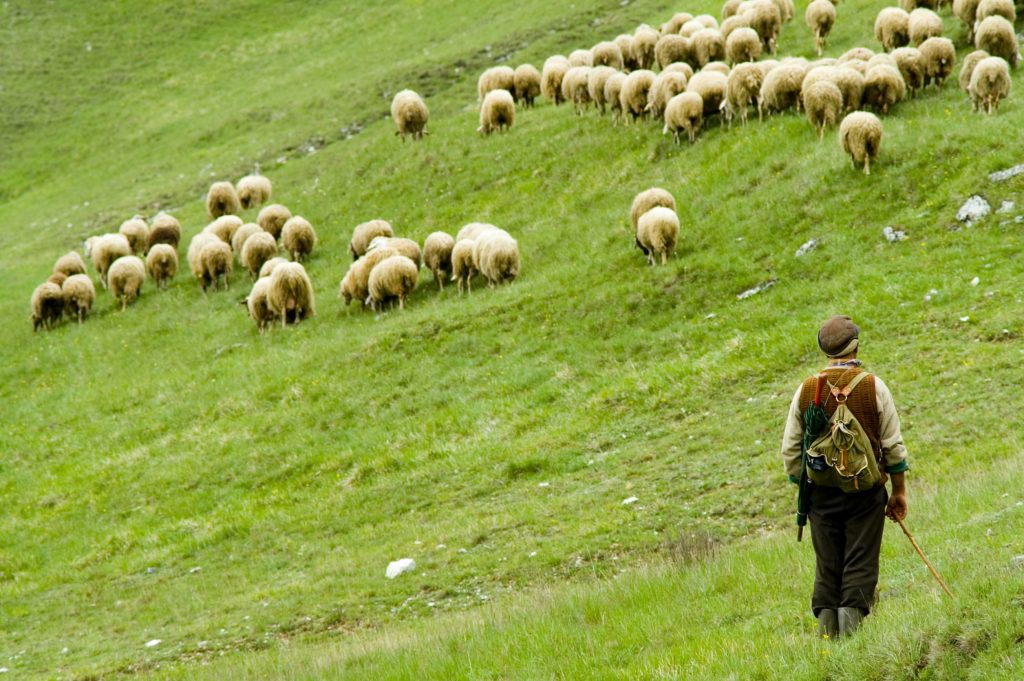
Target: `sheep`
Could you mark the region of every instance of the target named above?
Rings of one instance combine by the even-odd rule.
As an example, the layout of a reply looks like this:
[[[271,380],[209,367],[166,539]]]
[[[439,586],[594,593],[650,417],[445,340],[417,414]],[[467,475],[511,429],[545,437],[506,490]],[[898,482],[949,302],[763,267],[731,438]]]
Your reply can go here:
[[[648,94],[655,78],[655,74],[651,71],[641,69],[628,74],[620,92],[620,104],[624,115],[628,114],[634,121],[645,116],[648,102]]]
[[[266,260],[276,256],[278,252],[277,241],[268,233],[259,231],[249,236],[244,242],[240,254],[240,262],[249,272],[253,279],[257,278],[258,273]]]
[[[430,234],[423,243],[423,259],[426,266],[431,272],[438,286],[439,290],[443,290],[443,282],[445,278],[451,276],[452,270],[452,253],[455,243],[454,238],[447,233],[438,231]]]
[[[280,265],[289,262],[286,258],[278,257],[280,256],[271,258],[264,262],[259,271],[257,279],[265,278],[270,276],[275,268]]]
[[[1016,20],[1016,13],[1014,0],[980,0],[976,10],[975,23],[979,23],[990,16],[1000,16],[1006,19],[1012,23]]]
[[[616,72],[609,77],[605,83],[604,96],[604,100],[611,109],[613,116],[613,123],[617,124],[622,119],[623,111],[620,96],[622,88],[627,78],[626,74]]]
[[[120,257],[130,255],[132,251],[127,238],[121,234],[108,233],[97,237],[91,237],[85,241],[85,253],[90,259],[105,289],[107,285],[107,273],[112,263]]]
[[[748,62],[736,65],[731,71],[727,79],[726,101],[723,110],[727,121],[731,124],[732,117],[738,111],[742,122],[746,125],[748,106],[752,105],[757,107],[764,75],[757,64]]]
[[[168,244],[156,244],[147,254],[145,262],[147,272],[150,278],[154,280],[159,289],[166,289],[168,282],[175,277],[178,269],[179,261],[177,251]]]
[[[911,47],[900,47],[890,52],[911,95],[915,95],[916,91],[924,87],[925,81],[925,65],[919,49]]]
[[[190,270],[195,278],[202,284],[203,268],[202,261],[200,257],[201,250],[208,244],[220,242],[220,238],[210,232],[202,231],[192,237],[187,250],[186,257]]]
[[[664,189],[656,187],[652,187],[637,194],[632,201],[630,211],[630,221],[634,234],[636,233],[638,226],[639,219],[643,214],[656,207],[666,207],[676,212],[676,202],[672,194]],[[643,253],[647,254],[646,249]]]
[[[863,94],[862,104],[870,105],[883,114],[888,114],[890,108],[904,98],[906,90],[905,82],[897,67],[886,65],[878,65],[869,69],[865,77],[865,84]]]
[[[795,108],[799,111],[799,98],[803,80],[806,75],[805,69],[801,64],[781,64],[767,73],[762,84],[758,106],[759,120],[765,113],[769,114],[776,111],[784,111],[789,108]]]
[[[640,216],[636,235],[637,241],[646,255],[650,265],[656,266],[659,254],[663,265],[667,263],[667,258],[675,249],[680,227],[679,219],[675,211],[665,207],[660,206],[651,209]]]
[[[778,6],[770,0],[753,0],[744,4],[739,14],[748,20],[749,26],[757,32],[761,39],[764,50],[774,55],[776,51],[777,41],[780,32],[783,19],[782,14]]]
[[[453,248],[451,257],[452,267],[452,275],[451,280],[457,282],[458,293],[471,292],[471,279],[476,273],[473,258],[473,251],[475,243],[473,239],[465,239],[456,242]]]
[[[1007,61],[1010,66],[1016,68],[1019,63],[1020,57],[1017,41],[1013,26],[1008,20],[1001,16],[988,16],[975,27],[975,48],[987,51],[991,56],[1000,57]]]
[[[271,204],[262,208],[259,213],[256,222],[263,230],[273,235],[275,239],[279,238],[284,225],[292,216],[290,210],[286,207],[280,204]]]
[[[836,13],[834,5],[828,0],[812,0],[805,11],[805,21],[807,25],[815,35],[815,44],[818,56],[822,56],[827,37],[836,21]]]
[[[844,108],[844,112],[848,113],[859,109],[861,104],[865,80],[865,76],[853,68],[839,67],[835,74],[834,82],[839,88],[843,95]]]
[[[282,230],[282,246],[290,255],[292,260],[301,262],[311,254],[317,241],[316,233],[309,221],[300,216],[295,216],[286,222]]]
[[[622,70],[624,66],[624,59],[622,51],[616,43],[611,41],[603,41],[594,46],[591,50],[592,58],[591,66],[595,67],[600,66],[609,66],[617,70]]]
[[[700,71],[704,73],[717,72],[727,77],[731,70],[727,63],[720,61],[713,61],[706,64]]]
[[[515,103],[510,93],[503,89],[489,91],[484,99],[480,114],[480,125],[477,131],[489,136],[494,131],[504,132],[512,127],[515,121]]]
[[[232,251],[241,258],[241,254],[245,241],[254,234],[263,232],[259,225],[254,223],[245,223],[235,231],[231,243]],[[271,234],[272,238],[275,235]]]
[[[612,41],[618,46],[623,58],[623,63],[622,70],[631,71],[640,68],[636,55],[635,40],[633,36],[628,34],[620,34]]]
[[[818,81],[803,91],[803,97],[804,107],[809,121],[818,133],[819,140],[823,139],[826,127],[834,126],[843,107],[842,93],[834,83],[826,81]]]
[[[787,23],[793,20],[795,13],[795,6],[793,0],[773,0],[774,3],[780,11],[780,16],[783,23]]]
[[[213,234],[227,244],[231,244],[234,236],[237,231],[243,224],[243,220],[235,215],[225,215],[216,219],[205,227],[203,231]]]
[[[570,53],[568,60],[571,67],[585,66],[588,67],[593,66],[593,56],[591,50],[578,49]]]
[[[120,301],[122,311],[138,297],[145,279],[145,264],[139,257],[132,255],[127,255],[119,258],[111,264],[108,274],[108,287],[115,300]]]
[[[952,7],[953,14],[959,18],[962,23],[966,26],[968,32],[967,37],[968,43],[974,44],[974,30],[977,17],[977,11],[980,0],[953,0]]]
[[[64,310],[64,314],[76,319],[80,325],[89,313],[95,301],[96,293],[92,280],[86,274],[73,274],[66,279],[61,286]]]
[[[127,238],[132,252],[137,254],[145,252],[148,238],[148,228],[146,222],[140,217],[137,216],[123,222],[120,226],[118,232]]]
[[[232,252],[229,245],[219,240],[213,240],[205,243],[201,248],[198,255],[200,273],[197,278],[204,293],[211,284],[216,288],[219,282],[223,280],[223,286],[226,291],[229,283],[229,278],[233,268],[233,259]]]
[[[153,246],[161,243],[171,245],[176,251],[180,242],[181,234],[181,226],[178,220],[169,214],[161,213],[154,218],[149,231],[146,244],[147,253]]]
[[[935,83],[937,87],[941,87],[943,81],[951,74],[956,62],[956,52],[952,42],[948,38],[934,37],[926,40],[918,47],[924,65],[926,84]]]
[[[692,14],[685,12],[680,12],[673,15],[669,21],[660,26],[660,32],[662,36],[670,34],[678,34],[680,30],[685,24],[694,19]]]
[[[674,62],[662,68],[662,73],[673,72],[678,72],[685,76],[688,82],[694,75],[694,70],[687,62]]]
[[[390,112],[397,129],[395,135],[400,136],[404,143],[406,136],[411,136],[413,140],[422,139],[426,133],[425,129],[429,116],[429,110],[421,96],[412,90],[406,89],[397,93],[392,100]]]
[[[564,56],[558,55],[547,58],[543,66],[541,78],[541,91],[545,98],[557,106],[562,103],[561,87],[561,83],[569,69],[571,68],[567,59]]]
[[[973,70],[970,80],[968,90],[975,110],[982,108],[990,115],[997,111],[1000,100],[1008,96],[1011,89],[1011,81],[1008,62],[1000,57],[989,57],[980,61]]]
[[[243,302],[246,307],[250,317],[256,322],[259,333],[263,334],[267,329],[271,328],[276,318],[269,308],[268,297],[270,282],[270,278],[260,278],[254,284],[249,294]]]
[[[681,73],[675,71],[663,72],[655,78],[649,93],[647,109],[657,118],[663,118],[668,101],[678,94],[686,91],[687,83],[687,77]]]
[[[54,272],[47,278],[47,282],[56,284],[60,287],[69,276],[61,272]]]
[[[667,104],[664,115],[663,135],[671,133],[676,144],[679,144],[679,132],[685,130],[690,143],[694,142],[697,134],[702,126],[704,105],[703,100],[699,94],[692,92],[683,92],[672,97]]]
[[[399,255],[398,251],[388,248],[378,248],[351,264],[348,271],[341,282],[338,297],[344,299],[346,306],[353,300],[357,300],[361,306],[365,308],[365,300],[368,294],[368,282],[370,273],[375,266],[382,260],[393,255]]]
[[[483,231],[474,239],[473,258],[475,269],[483,274],[491,288],[505,282],[512,282],[518,275],[520,271],[520,256],[517,242],[506,231],[496,228]],[[371,295],[373,286],[371,273]]]
[[[592,101],[599,110],[601,114],[604,114],[607,101],[605,98],[605,86],[609,78],[618,72],[608,66],[600,66],[590,69],[588,74],[587,87],[589,100]]]
[[[358,260],[366,251],[371,241],[378,236],[392,237],[394,234],[392,227],[387,221],[380,219],[376,219],[357,225],[354,230],[347,250],[351,254],[353,261]]]
[[[733,65],[745,62],[753,62],[759,59],[763,50],[759,35],[751,28],[746,27],[733,30],[726,40],[726,58]]]
[[[708,63],[725,59],[726,55],[726,45],[725,40],[718,28],[705,28],[693,34],[690,44],[690,52],[693,59],[699,67],[703,68]]]
[[[53,272],[61,272],[68,276],[86,273],[86,266],[84,261],[80,255],[75,251],[70,251],[57,259],[53,267]]]
[[[980,61],[991,56],[983,50],[975,50],[964,57],[958,79],[958,83],[961,89],[969,93],[969,87],[972,71]]]
[[[245,209],[261,205],[271,198],[272,190],[272,186],[271,181],[267,177],[257,174],[243,176],[236,184],[237,193],[241,208]]]
[[[582,115],[586,107],[590,101],[588,87],[588,80],[591,67],[583,66],[578,66],[570,69],[566,74],[562,81],[562,95],[565,100],[573,103],[575,111],[577,115]]]
[[[477,86],[478,92],[478,101],[483,102],[488,93],[495,90],[501,90],[510,91],[514,89],[514,70],[508,66],[495,66],[486,70],[480,75]]]
[[[492,229],[499,229],[494,225],[489,223],[473,222],[465,225],[460,229],[456,236],[456,243],[463,240],[474,239],[483,232]]]
[[[241,203],[235,188],[230,182],[224,181],[219,181],[211,185],[206,198],[207,211],[210,218],[215,219],[223,215],[239,213],[241,207]]]
[[[699,23],[706,28],[713,29],[717,29],[719,26],[717,19],[713,16],[709,14],[702,14],[695,17],[693,20]]]
[[[541,85],[542,79],[541,74],[532,64],[520,64],[514,71],[514,86],[513,95],[515,100],[522,103],[525,108],[533,108],[535,99],[541,92]]]
[[[731,17],[736,16],[743,3],[743,0],[726,0],[721,9],[721,15],[723,22]]]
[[[299,262],[289,262],[275,268],[268,281],[267,302],[270,313],[276,318],[280,318],[283,327],[290,323],[297,324],[301,321],[316,314],[313,286],[304,267]]]
[[[866,62],[872,58],[875,53],[867,47],[854,47],[843,53],[837,60],[837,65],[859,60]]]
[[[368,283],[368,295],[366,299],[366,304],[376,311],[382,309],[384,303],[393,301],[397,299],[400,309],[404,309],[405,301],[418,284],[418,269],[415,264],[403,255],[395,255],[382,259],[370,272]]]
[[[377,237],[371,241],[366,253],[369,253],[380,248],[388,248],[394,250],[398,253],[407,257],[420,267],[423,263],[422,252],[417,242],[411,239],[394,237]]]
[[[886,7],[881,10],[877,16],[874,25],[874,36],[882,45],[885,51],[890,52],[897,48],[906,46],[910,42],[909,27],[910,15],[905,11],[896,7]]]
[[[31,319],[33,323],[33,331],[38,331],[40,327],[48,330],[52,329],[59,321],[63,313],[64,307],[64,301],[61,286],[51,282],[44,282],[34,290],[30,301],[32,310]]]
[[[720,72],[703,70],[694,75],[687,85],[686,91],[700,95],[704,106],[704,115],[708,116],[719,112],[722,105],[725,101],[728,81],[727,77]]]
[[[647,26],[640,25],[634,33],[633,41],[634,53],[636,61],[636,69],[650,69],[654,65],[656,56],[656,46],[660,36],[657,31]]]
[[[883,131],[881,121],[873,114],[863,111],[855,111],[844,118],[840,125],[839,132],[839,143],[843,150],[850,155],[855,169],[859,163],[863,163],[864,175],[870,175],[870,160],[877,159],[880,149]]]
[[[923,42],[929,38],[942,36],[943,26],[941,17],[933,11],[925,8],[917,8],[909,13],[908,30],[910,42],[919,47]]]
[[[691,20],[682,26],[679,32],[679,35],[685,38],[690,39],[698,32],[707,28],[701,21]]]
[[[690,40],[677,34],[669,34],[661,37],[656,44],[655,49],[655,56],[656,62],[660,68],[664,69],[669,63],[688,61],[690,54]]]

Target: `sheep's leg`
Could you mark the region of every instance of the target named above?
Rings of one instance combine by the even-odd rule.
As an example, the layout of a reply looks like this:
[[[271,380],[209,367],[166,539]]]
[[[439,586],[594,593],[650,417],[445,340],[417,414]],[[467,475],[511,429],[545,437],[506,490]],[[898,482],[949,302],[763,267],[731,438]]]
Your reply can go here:
[[[870,156],[866,154],[864,162],[864,171],[865,175],[870,175]]]
[[[668,253],[667,250],[663,251],[662,251],[661,255],[662,265],[667,265],[667,261]]]

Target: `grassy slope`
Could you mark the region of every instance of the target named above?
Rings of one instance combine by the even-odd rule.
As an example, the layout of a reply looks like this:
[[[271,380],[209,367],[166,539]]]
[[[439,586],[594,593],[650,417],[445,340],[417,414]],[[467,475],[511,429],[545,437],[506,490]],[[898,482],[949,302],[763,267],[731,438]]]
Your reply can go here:
[[[303,631],[350,631],[468,606],[524,587],[610,574],[670,551],[673,537],[701,530],[723,541],[779,526],[789,529],[790,490],[781,483],[774,450],[791,386],[817,362],[806,331],[834,309],[850,310],[865,326],[869,361],[896,389],[920,484],[940,491],[959,480],[958,465],[1016,455],[1014,371],[1020,356],[1018,226],[992,218],[973,230],[949,231],[956,208],[970,192],[1022,203],[1022,180],[990,186],[984,175],[1022,160],[1010,134],[1024,116],[1013,98],[995,119],[976,117],[953,85],[901,105],[887,121],[883,159],[869,180],[850,170],[832,139],[818,145],[805,121],[791,116],[728,132],[715,127],[693,148],[674,148],[650,125],[624,128],[548,106],[523,114],[513,134],[485,140],[475,137],[474,75],[498,53],[533,62],[667,16],[663,3],[518,3],[405,3],[375,10],[238,3],[175,12],[120,3],[61,10],[5,5],[2,62],[16,64],[2,88],[6,156],[0,168],[1,313],[4,319],[3,431],[10,453],[0,465],[0,498],[10,511],[0,522],[0,651],[19,655],[9,666],[30,671],[100,672],[189,654],[199,648],[255,648]],[[192,234],[205,224],[200,197],[212,177],[240,177],[257,159],[275,181],[275,197],[316,224],[322,245],[310,266],[320,299],[315,322],[261,339],[236,305],[248,287],[240,275],[228,293],[203,298],[187,278],[118,315],[105,294],[88,325],[32,336],[24,319],[28,295],[59,253],[139,210],[172,209]],[[333,297],[352,224],[381,215],[413,238],[480,219],[496,222],[520,238],[525,275],[514,287],[461,299],[423,285],[406,314],[375,317],[344,309]],[[681,201],[687,237],[669,268],[644,269],[623,221],[633,193],[655,183],[672,189]],[[403,146],[392,137],[383,94],[411,84],[428,96],[433,115],[427,142]],[[879,3],[842,7],[832,52],[863,42]],[[415,556],[422,574],[390,583],[380,578],[388,559]],[[808,32],[797,21],[784,32],[782,52],[808,54]],[[770,292],[741,302],[735,294],[770,277],[780,281]],[[907,229],[911,240],[891,247],[880,236],[887,223]],[[811,236],[823,246],[802,260],[791,254]],[[342,141],[357,121],[368,129]],[[105,31],[113,14],[125,30]]]

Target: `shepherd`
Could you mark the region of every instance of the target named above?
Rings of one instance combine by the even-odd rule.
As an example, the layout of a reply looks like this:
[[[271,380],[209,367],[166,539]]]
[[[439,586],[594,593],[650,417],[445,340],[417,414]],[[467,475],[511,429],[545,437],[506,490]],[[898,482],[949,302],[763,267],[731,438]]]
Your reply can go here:
[[[801,531],[804,520],[809,517],[816,565],[811,607],[818,624],[818,634],[826,639],[852,634],[873,606],[879,573],[879,558],[885,516],[897,522],[906,517],[908,509],[905,476],[909,464],[891,391],[880,378],[864,370],[858,356],[860,327],[848,316],[834,316],[822,325],[817,336],[818,345],[828,358],[828,365],[818,374],[805,379],[794,395],[787,418],[782,445],[782,455],[789,480],[799,485],[797,521]],[[885,482],[891,481],[892,493],[888,495]]]

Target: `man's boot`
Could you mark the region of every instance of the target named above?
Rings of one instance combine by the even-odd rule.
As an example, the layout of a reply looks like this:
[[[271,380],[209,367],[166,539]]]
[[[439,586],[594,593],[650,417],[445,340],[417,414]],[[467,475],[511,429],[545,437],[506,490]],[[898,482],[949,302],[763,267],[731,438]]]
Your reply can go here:
[[[855,607],[840,607],[838,613],[838,624],[840,636],[847,636],[853,634],[858,628],[864,616],[862,609]]]
[[[818,621],[818,633],[819,637],[833,639],[837,637],[839,633],[839,628],[837,611],[833,609],[820,609],[817,619]]]

